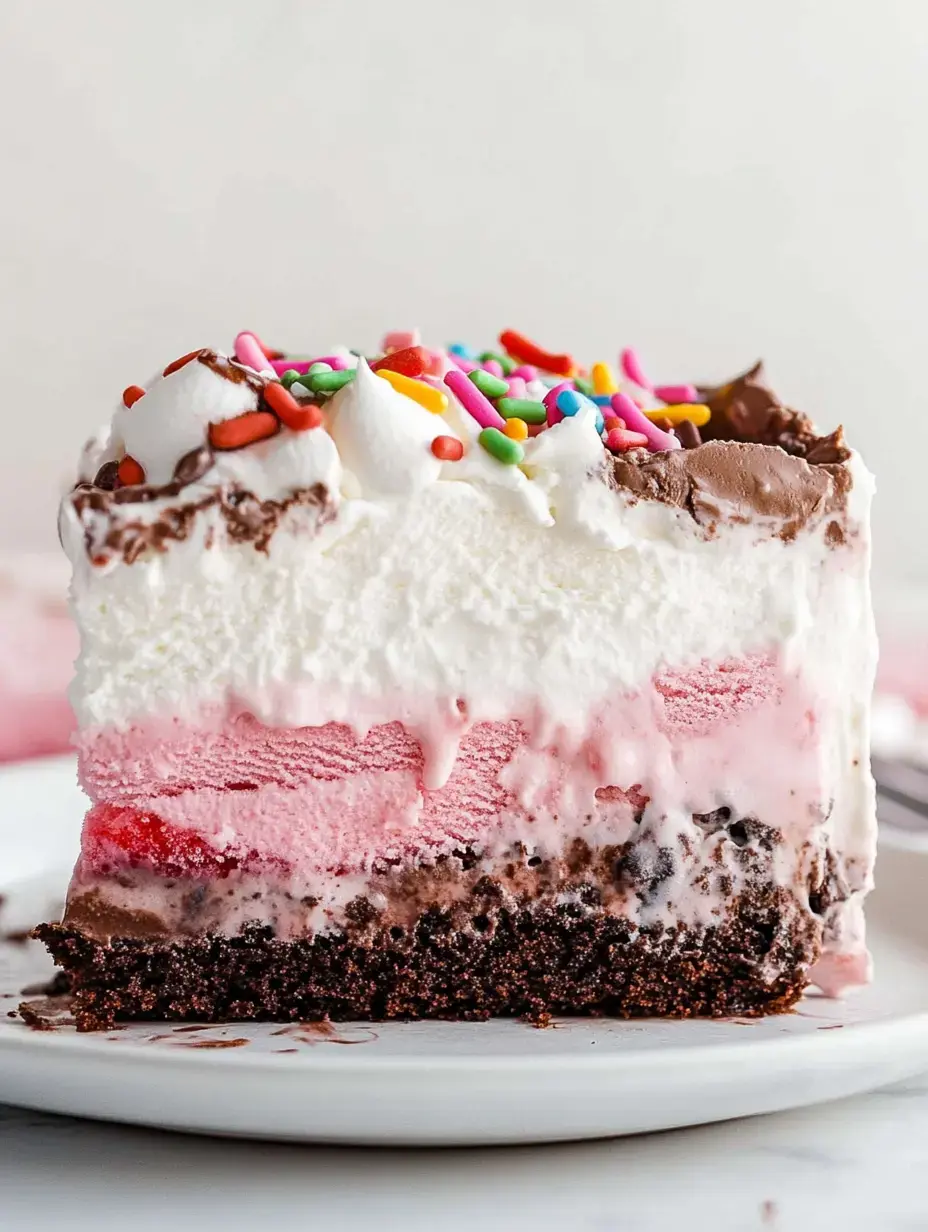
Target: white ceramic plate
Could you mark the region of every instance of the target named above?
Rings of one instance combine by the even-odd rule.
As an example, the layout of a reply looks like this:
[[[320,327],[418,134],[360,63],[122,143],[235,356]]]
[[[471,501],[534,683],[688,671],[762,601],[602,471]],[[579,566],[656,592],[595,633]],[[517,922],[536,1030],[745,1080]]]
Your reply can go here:
[[[795,1013],[761,1021],[689,1022],[558,1021],[545,1031],[512,1020],[475,1024],[410,1023],[339,1025],[330,1030],[269,1025],[180,1028],[164,1024],[133,1025],[102,1035],[77,1035],[67,1023],[40,1033],[11,1016],[25,986],[50,975],[50,963],[36,944],[0,944],[0,1101],[44,1110],[187,1131],[307,1141],[396,1145],[488,1144],[592,1138],[683,1126],[790,1108],[861,1092],[928,1068],[928,912],[923,910],[928,858],[890,848],[882,853],[869,916],[879,977],[873,987],[841,1003],[808,996]],[[69,758],[0,771],[0,881],[12,889],[0,920],[0,931],[25,926],[48,912],[52,896],[64,883],[74,854],[83,806]]]

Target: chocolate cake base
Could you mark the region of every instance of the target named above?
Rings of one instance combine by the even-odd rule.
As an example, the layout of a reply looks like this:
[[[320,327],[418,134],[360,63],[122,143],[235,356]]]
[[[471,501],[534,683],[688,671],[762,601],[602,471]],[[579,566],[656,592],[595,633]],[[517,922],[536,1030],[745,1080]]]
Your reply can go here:
[[[601,1015],[621,1017],[755,1016],[785,1011],[800,998],[818,948],[818,929],[791,894],[771,887],[741,894],[722,924],[710,928],[662,927],[636,928],[625,918],[571,904],[504,909],[474,916],[467,930],[454,926],[450,913],[437,908],[425,910],[411,928],[377,926],[372,917],[354,929],[297,940],[278,940],[269,927],[250,926],[234,937],[210,935],[169,942],[115,938],[106,945],[67,925],[43,924],[35,932],[72,979],[73,1013],[79,1031],[108,1029],[119,1019],[198,1020],[370,1020],[426,1018],[480,1020],[495,1016]]]

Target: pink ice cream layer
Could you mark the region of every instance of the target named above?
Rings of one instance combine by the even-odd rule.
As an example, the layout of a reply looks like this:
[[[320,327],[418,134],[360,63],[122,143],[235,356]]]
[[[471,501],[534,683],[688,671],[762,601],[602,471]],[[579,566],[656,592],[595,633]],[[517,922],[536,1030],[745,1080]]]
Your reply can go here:
[[[467,845],[486,848],[517,838],[537,850],[557,851],[576,833],[595,842],[624,842],[634,823],[630,799],[648,798],[661,815],[704,813],[723,805],[779,828],[798,843],[821,821],[832,786],[821,781],[816,715],[797,679],[784,673],[773,656],[756,657],[657,675],[647,690],[610,700],[572,738],[552,724],[558,738],[542,743],[523,719],[476,723],[460,735],[451,775],[434,791],[424,788],[424,756],[418,740],[399,722],[380,725],[362,735],[341,724],[295,729],[269,729],[247,714],[196,727],[158,723],[83,733],[80,748],[81,779],[92,800],[124,804],[197,835],[218,851],[244,859],[285,863],[296,876],[369,869],[374,861],[426,857]]]

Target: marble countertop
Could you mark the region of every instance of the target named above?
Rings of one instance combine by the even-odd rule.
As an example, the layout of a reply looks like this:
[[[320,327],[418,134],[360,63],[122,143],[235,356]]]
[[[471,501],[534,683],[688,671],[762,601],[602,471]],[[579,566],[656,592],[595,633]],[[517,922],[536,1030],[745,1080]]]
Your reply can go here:
[[[248,1230],[310,1227],[341,1232],[396,1228],[408,1232],[473,1232],[473,1228],[511,1232],[650,1232],[680,1228],[715,1231],[840,1229],[844,1232],[908,1232],[928,1228],[928,1075],[868,1095],[800,1111],[706,1127],[594,1143],[486,1150],[404,1151],[309,1147],[190,1137],[76,1120],[0,1106],[0,1228],[58,1229],[64,1216],[70,1232],[129,1227],[135,1232],[158,1228]]]

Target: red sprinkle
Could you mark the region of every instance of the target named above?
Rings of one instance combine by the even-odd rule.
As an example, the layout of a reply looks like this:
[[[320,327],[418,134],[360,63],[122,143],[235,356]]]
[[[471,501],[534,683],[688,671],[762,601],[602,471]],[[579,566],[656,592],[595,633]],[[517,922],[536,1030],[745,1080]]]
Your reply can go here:
[[[616,429],[625,429],[626,425],[625,420],[620,417],[613,415],[604,417],[604,427],[607,432]]]
[[[250,411],[231,419],[209,425],[209,440],[213,448],[221,450],[235,450],[276,434],[279,429],[279,420],[269,411]]]
[[[554,354],[546,351],[514,330],[505,330],[499,336],[499,343],[511,357],[520,363],[535,366],[555,375],[570,376],[576,369],[574,361],[568,354]]]
[[[323,414],[319,407],[312,404],[300,405],[283,385],[277,382],[270,382],[265,387],[263,393],[264,404],[291,430],[299,432],[320,427],[323,422]]]
[[[640,447],[647,447],[648,439],[644,434],[619,428],[613,428],[607,435],[605,441],[607,448],[614,452],[621,452]]]
[[[464,449],[462,442],[453,436],[441,435],[433,439],[431,446],[431,450],[435,457],[443,461],[458,461],[463,457]]]
[[[163,371],[163,375],[167,376],[175,372],[199,356],[201,352],[201,348],[183,356],[169,364]]]
[[[145,482],[145,472],[141,465],[130,455],[125,455],[119,464],[117,475],[121,486],[135,486]]]
[[[412,346],[393,352],[373,362],[370,366],[373,371],[388,369],[412,378],[418,378],[430,372],[432,361],[432,356],[426,348],[419,346]]]
[[[145,389],[137,385],[130,385],[123,391],[122,398],[125,407],[130,408],[146,393]]]

